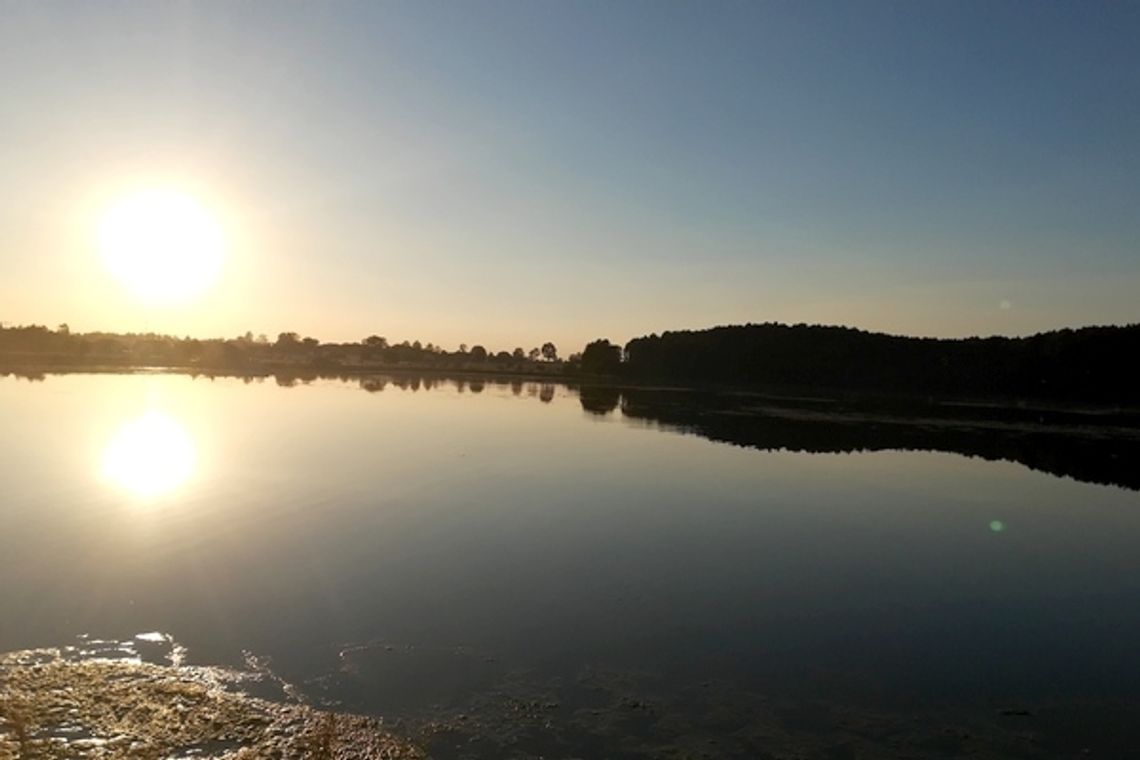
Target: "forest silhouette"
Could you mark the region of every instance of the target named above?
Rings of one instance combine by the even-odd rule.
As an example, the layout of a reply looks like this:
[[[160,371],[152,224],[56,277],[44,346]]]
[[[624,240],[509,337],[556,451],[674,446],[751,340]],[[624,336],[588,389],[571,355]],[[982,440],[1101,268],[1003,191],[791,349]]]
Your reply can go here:
[[[1110,404],[1140,404],[1140,384],[1134,359],[1140,354],[1140,325],[1064,329],[1021,338],[996,337],[960,339],[909,338],[840,327],[763,324],[666,333],[633,339],[626,345],[621,370],[625,377],[697,384],[718,383],[799,390],[822,390],[974,398],[1022,398]]]
[[[552,341],[530,349],[490,350],[477,343],[450,351],[418,340],[395,343],[375,334],[354,343],[329,343],[283,331],[274,340],[250,333],[231,339],[198,339],[149,334],[74,333],[64,324],[53,330],[40,325],[0,328],[0,367],[15,369],[165,367],[240,374],[284,371],[363,372],[391,369],[458,371],[605,378],[627,384],[756,389],[789,395],[805,394],[895,396],[916,399],[976,399],[1011,405],[1030,401],[1129,407],[1140,403],[1140,383],[1134,359],[1140,352],[1140,325],[1091,327],[1058,330],[1019,338],[1001,337],[950,339],[902,337],[844,327],[767,323],[670,332],[634,338],[623,347],[601,338],[563,359]]]

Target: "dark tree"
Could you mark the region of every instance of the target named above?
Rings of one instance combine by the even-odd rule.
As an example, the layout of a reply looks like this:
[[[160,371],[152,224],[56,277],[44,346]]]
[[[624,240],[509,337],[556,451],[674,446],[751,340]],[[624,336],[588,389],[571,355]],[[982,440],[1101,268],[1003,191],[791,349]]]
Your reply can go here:
[[[476,361],[485,361],[487,357],[487,351],[482,345],[474,345],[470,351],[470,357]]]
[[[619,346],[612,344],[606,339],[599,339],[588,344],[581,355],[581,368],[583,372],[594,374],[615,374],[620,370],[621,362],[621,350]]]
[[[547,361],[553,361],[557,360],[557,350],[555,346],[552,342],[545,342],[541,348],[541,356]]]
[[[283,332],[278,335],[275,345],[276,348],[283,349],[291,349],[296,347],[300,341],[299,334],[295,332]]]

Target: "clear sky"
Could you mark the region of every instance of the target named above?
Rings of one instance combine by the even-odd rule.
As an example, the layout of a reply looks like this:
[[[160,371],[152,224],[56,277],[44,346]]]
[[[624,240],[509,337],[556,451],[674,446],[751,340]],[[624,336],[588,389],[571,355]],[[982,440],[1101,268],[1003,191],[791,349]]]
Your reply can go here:
[[[328,340],[358,340],[366,335],[508,349],[553,340],[566,353],[601,335],[619,341],[650,331],[752,321],[822,322],[922,335],[1023,334],[1065,325],[1140,322],[1140,4],[1124,2],[634,2],[30,2],[0,4],[0,321],[70,324],[73,329],[149,330],[206,336],[293,330]],[[99,221],[116,199],[146,187],[176,188],[209,209],[223,230],[226,253],[217,283],[200,299],[177,306],[139,302],[111,278],[96,248]]]

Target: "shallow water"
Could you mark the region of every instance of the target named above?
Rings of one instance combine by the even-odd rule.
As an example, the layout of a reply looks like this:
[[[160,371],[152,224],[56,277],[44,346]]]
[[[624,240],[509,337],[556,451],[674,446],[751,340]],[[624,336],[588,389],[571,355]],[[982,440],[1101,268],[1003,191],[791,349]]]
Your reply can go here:
[[[931,451],[807,453],[726,445],[627,415],[562,386],[416,379],[323,380],[287,387],[268,381],[161,375],[63,375],[36,382],[0,377],[0,510],[0,651],[73,644],[79,635],[115,641],[157,631],[177,642],[189,663],[239,665],[255,659],[311,703],[417,721],[446,720],[460,736],[474,719],[494,743],[467,753],[662,755],[699,736],[705,756],[755,756],[755,747],[837,732],[845,719],[863,739],[873,715],[887,724],[922,709],[940,717],[921,738],[886,732],[900,746],[958,753],[967,739],[942,736],[940,726],[984,717],[987,728],[968,729],[1010,757],[1125,746],[1133,738],[1116,710],[1132,710],[1139,681],[1140,493],[1036,472],[1020,464]],[[504,737],[506,723],[535,726],[533,735]],[[1035,734],[1032,748],[1007,737]]]

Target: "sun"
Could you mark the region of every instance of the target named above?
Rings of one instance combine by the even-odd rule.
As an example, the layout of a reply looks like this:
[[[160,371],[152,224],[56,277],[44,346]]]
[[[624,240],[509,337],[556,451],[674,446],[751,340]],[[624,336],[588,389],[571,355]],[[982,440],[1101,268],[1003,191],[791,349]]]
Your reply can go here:
[[[200,297],[218,278],[224,256],[224,241],[221,227],[214,216],[191,196],[175,190],[158,189],[139,192],[119,200],[102,217],[99,232],[99,249],[109,272],[137,298],[147,304],[157,306],[182,304]]]

